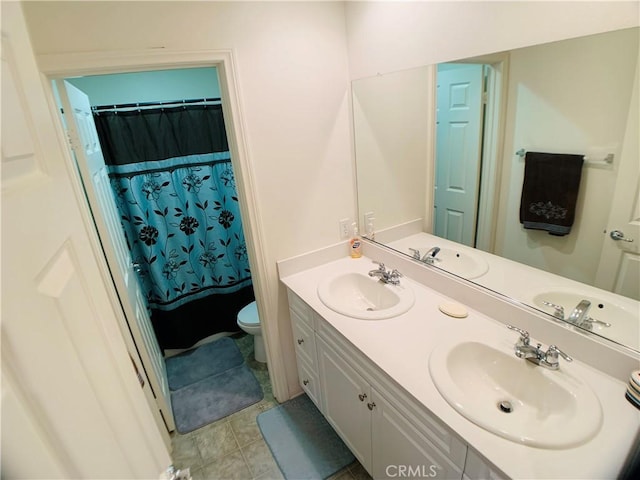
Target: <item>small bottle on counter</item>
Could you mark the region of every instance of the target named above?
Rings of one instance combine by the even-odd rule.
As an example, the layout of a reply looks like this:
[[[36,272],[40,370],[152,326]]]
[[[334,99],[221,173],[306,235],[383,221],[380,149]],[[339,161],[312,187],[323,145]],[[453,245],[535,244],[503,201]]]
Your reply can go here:
[[[353,233],[352,237],[349,241],[349,246],[350,256],[353,258],[360,258],[362,255],[361,247],[362,249],[362,242],[361,238],[358,233],[358,229],[355,222],[352,225],[352,229]]]

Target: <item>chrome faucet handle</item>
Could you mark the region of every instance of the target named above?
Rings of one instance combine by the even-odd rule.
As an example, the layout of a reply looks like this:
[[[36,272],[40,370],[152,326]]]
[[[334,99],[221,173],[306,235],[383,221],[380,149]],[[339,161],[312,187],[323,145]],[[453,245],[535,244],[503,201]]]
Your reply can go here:
[[[610,327],[611,325],[611,323],[602,321],[594,318],[592,317],[587,317],[587,319],[586,320],[592,323],[596,323],[601,325],[605,327]]]
[[[517,332],[521,335],[520,340],[521,344],[527,346],[528,346],[530,342],[530,335],[528,331],[519,328],[511,325],[506,325],[507,327],[508,328]]]
[[[564,308],[563,306],[552,303],[551,302],[543,301],[542,303],[547,306],[552,307],[554,310],[553,316],[559,319],[564,320],[565,318],[565,313]]]
[[[403,277],[403,274],[396,269],[393,269],[390,274],[391,277],[397,277],[395,278]]]
[[[562,351],[555,345],[550,345],[544,357],[546,363],[553,366],[558,364],[558,356],[561,356],[564,360],[568,362],[572,362],[573,360],[572,358]]]
[[[386,269],[384,263],[377,261],[374,260],[371,262],[378,265],[378,270],[383,271],[387,270]]]
[[[418,249],[414,249],[410,247],[409,248],[409,249],[412,253],[412,258],[420,260],[421,257],[420,252]]]

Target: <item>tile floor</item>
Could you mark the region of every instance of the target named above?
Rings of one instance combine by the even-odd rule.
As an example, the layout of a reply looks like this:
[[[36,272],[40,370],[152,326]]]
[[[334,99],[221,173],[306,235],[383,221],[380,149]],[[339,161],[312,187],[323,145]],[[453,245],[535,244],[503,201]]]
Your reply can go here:
[[[264,398],[258,403],[211,424],[184,435],[175,433],[172,437],[174,466],[179,469],[190,468],[193,480],[225,480],[229,479],[248,480],[270,480],[283,479],[282,475],[261,434],[255,418],[258,414],[278,405],[273,395],[266,365],[255,361],[253,357],[253,336],[242,333],[233,336],[245,359],[263,388]],[[363,467],[357,461],[332,476],[330,480],[370,480],[371,478]]]

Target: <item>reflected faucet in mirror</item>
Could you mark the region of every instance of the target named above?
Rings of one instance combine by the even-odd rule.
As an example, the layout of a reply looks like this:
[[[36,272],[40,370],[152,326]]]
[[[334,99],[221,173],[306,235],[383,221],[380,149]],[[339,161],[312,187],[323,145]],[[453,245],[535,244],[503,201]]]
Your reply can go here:
[[[427,264],[435,264],[436,260],[440,260],[435,257],[440,252],[441,248],[437,246],[430,248],[422,257],[418,249],[409,248],[413,255],[413,258]]]

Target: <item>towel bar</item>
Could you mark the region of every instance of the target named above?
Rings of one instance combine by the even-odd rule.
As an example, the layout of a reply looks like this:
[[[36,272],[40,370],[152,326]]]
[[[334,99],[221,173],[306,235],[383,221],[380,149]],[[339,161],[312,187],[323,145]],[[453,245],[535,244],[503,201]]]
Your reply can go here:
[[[584,156],[585,163],[590,164],[605,164],[612,165],[614,160],[614,153],[609,153],[601,160],[595,160],[588,157]],[[523,159],[526,154],[526,149],[522,148],[515,152],[516,155]]]

